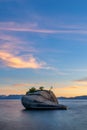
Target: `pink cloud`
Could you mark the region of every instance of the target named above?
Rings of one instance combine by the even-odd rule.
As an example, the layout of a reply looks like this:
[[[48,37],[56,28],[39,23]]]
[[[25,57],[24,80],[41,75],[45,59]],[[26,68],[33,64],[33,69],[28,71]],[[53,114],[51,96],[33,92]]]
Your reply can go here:
[[[10,54],[12,53],[5,52],[1,51],[3,52],[0,52],[0,57],[1,61],[5,64],[3,65],[14,68],[27,68],[38,69],[45,68],[45,64],[47,63],[42,62],[38,62],[36,58],[32,56],[29,56],[29,58],[26,62],[23,58],[24,57],[20,57]]]
[[[29,32],[42,33],[49,33],[50,34],[55,33],[59,33],[60,32],[61,34],[61,31],[49,30],[38,29],[26,28],[21,27],[21,28],[8,27],[4,28],[6,27],[0,27],[0,30],[9,31],[14,31],[25,32]],[[64,32],[63,30],[62,32]]]
[[[20,40],[19,38],[13,37],[14,36],[4,34],[0,33],[1,34],[0,37],[0,38],[2,41],[0,44],[0,55],[1,65],[4,64],[2,65],[14,68],[26,68],[39,69],[43,68],[44,69],[49,69],[49,66],[46,66],[46,63],[41,61],[38,61],[34,56],[33,58],[32,53],[36,53],[38,50],[33,47],[32,44],[33,43],[27,43],[25,40],[25,42]],[[21,56],[18,56],[19,55]]]
[[[13,22],[1,22],[0,25],[0,30],[8,31],[12,31],[25,32],[29,32],[40,33],[55,34],[69,34],[67,33],[76,34],[87,34],[87,30],[85,29],[84,28],[84,27],[76,25],[63,25],[59,26],[59,29],[41,29],[40,26],[39,28],[37,23],[32,23],[20,24]]]
[[[0,33],[0,40],[12,41],[16,41],[19,42],[19,40],[17,38],[10,35],[8,35]]]
[[[0,51],[10,52],[11,53],[16,54],[20,54],[21,52],[30,53],[34,53],[38,52],[38,50],[34,48],[32,44],[34,44],[30,41],[29,40],[27,44],[27,41],[25,41],[17,37],[10,35],[5,34],[0,32],[0,41],[1,39],[0,46]]]

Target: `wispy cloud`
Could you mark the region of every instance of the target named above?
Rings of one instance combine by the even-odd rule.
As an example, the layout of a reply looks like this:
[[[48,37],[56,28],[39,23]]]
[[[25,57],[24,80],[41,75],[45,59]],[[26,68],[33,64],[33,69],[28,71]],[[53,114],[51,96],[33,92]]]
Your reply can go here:
[[[37,86],[35,84],[25,83],[19,83],[17,84],[13,84],[14,87],[28,87]]]
[[[65,27],[64,25],[60,27],[62,28],[59,27],[59,29],[43,29],[40,27],[39,27],[37,23],[27,23],[23,24],[19,23],[21,24],[13,22],[8,22],[4,23],[6,22],[1,22],[0,25],[0,30],[6,31],[10,31],[25,32],[29,32],[40,33],[55,34],[87,34],[87,29],[84,29],[82,26],[82,28],[77,26],[77,27],[73,25],[68,27],[67,24]]]
[[[28,90],[26,88],[24,92],[24,90],[20,88],[16,88],[11,86],[9,87],[10,86],[6,86],[2,88],[0,88],[0,94],[4,95],[15,94],[26,94],[24,93]]]
[[[8,34],[2,33],[0,32],[0,59],[1,67],[3,64],[5,68],[6,65],[7,67],[16,68],[26,68],[39,69],[43,69],[50,70],[54,73],[58,74],[59,75],[65,75],[67,74],[63,72],[58,69],[53,67],[47,63],[41,60],[37,57],[37,58],[34,56],[36,53],[41,51],[42,53],[42,51],[37,49],[32,46],[32,42],[28,42],[28,43],[19,38]]]
[[[61,87],[59,88],[57,87],[53,88],[54,93],[58,96],[64,96],[69,97],[73,97],[79,95],[77,96],[83,95],[87,95],[87,87],[84,87],[84,90],[83,87],[83,86],[78,85],[74,85],[74,86]]]
[[[30,88],[34,86],[34,87],[39,88],[41,86],[45,86],[46,88],[46,83],[41,83],[43,82],[39,83],[16,83],[11,85],[16,88],[16,87],[18,88],[22,88],[22,87],[30,89],[28,88]],[[49,89],[49,88],[48,87],[48,89]]]
[[[10,34],[11,35],[3,33],[0,32],[0,51],[9,52],[15,54],[19,54],[23,52],[24,53],[29,53],[27,54],[31,53],[35,53],[39,51],[32,46],[32,42],[30,41],[28,41],[28,42],[24,40],[21,38],[21,39],[18,37],[13,36]]]
[[[52,69],[52,68],[48,66],[45,62],[39,60],[39,58],[37,58],[34,56],[32,55],[37,52],[37,51],[38,50],[33,47],[32,47],[31,43],[32,45],[31,41],[30,43],[22,40],[16,37],[9,35],[1,33],[0,34],[1,34],[0,37],[0,61],[1,65],[7,66],[13,68],[25,68],[40,69]]]
[[[29,54],[25,55],[18,56],[8,52],[1,51],[0,54],[0,59],[3,66],[4,68],[4,66],[12,68],[21,69],[29,69],[27,68],[32,69],[40,69],[51,70],[52,72],[58,74],[56,75],[61,75],[62,76],[67,75],[67,74],[61,71],[60,70],[50,66],[45,62],[40,60],[32,55],[27,55]]]
[[[6,66],[14,68],[29,68],[36,69],[45,68],[46,63],[45,62],[41,62],[37,61],[38,60],[34,57],[30,55],[28,60],[27,61],[22,58],[24,57],[20,56],[21,57],[10,54],[12,53],[3,52],[4,51],[0,52],[0,58],[4,64]]]
[[[0,32],[0,40],[2,40],[12,42],[12,41],[15,42],[19,43],[21,41],[19,39],[10,35],[5,34]]]
[[[0,0],[0,2],[4,2],[3,1],[5,2],[12,1],[18,1],[16,0]],[[20,1],[21,0],[19,0],[19,1]]]
[[[74,80],[75,83],[83,85],[87,85],[87,77],[84,78],[76,80]]]
[[[24,41],[17,37],[10,35],[5,34],[0,32],[0,41],[1,39],[0,44],[0,59],[1,67],[3,64],[5,68],[6,65],[7,67],[16,68],[25,68],[40,69],[45,69],[55,71],[55,68],[48,65],[47,64],[46,62],[42,61],[38,58],[37,58],[34,56],[32,56],[36,54],[34,53],[36,53],[40,50],[38,50],[32,46],[32,43],[30,42],[26,43],[28,42]],[[58,70],[58,74],[62,75],[63,73]]]
[[[80,68],[76,69],[78,68],[74,69],[67,69],[63,71],[67,72],[65,71],[70,72],[87,72],[87,69],[85,67],[84,69]]]

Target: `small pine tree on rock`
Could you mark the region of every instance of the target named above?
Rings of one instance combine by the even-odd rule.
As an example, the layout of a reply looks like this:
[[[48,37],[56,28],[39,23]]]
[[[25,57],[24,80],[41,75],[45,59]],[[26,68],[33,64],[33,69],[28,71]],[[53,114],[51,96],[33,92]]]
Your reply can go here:
[[[42,90],[40,91],[44,90],[44,88],[42,85],[40,88],[39,86],[39,90]]]

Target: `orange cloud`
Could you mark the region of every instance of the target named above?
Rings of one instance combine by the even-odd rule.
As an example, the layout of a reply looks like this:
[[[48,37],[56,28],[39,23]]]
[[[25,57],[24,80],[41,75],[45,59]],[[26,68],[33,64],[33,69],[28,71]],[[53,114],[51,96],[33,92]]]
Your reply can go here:
[[[1,60],[6,66],[14,68],[28,68],[37,69],[44,68],[45,64],[44,62],[38,62],[37,59],[32,56],[29,56],[29,58],[26,62],[23,58],[24,57],[21,57],[15,56],[10,53],[1,51],[0,54],[0,58]]]
[[[77,84],[82,85],[84,86],[87,85],[87,78],[84,78],[82,79],[77,80],[73,81]]]
[[[82,85],[87,85],[87,81],[75,81],[77,84]]]
[[[25,83],[18,83],[20,84],[15,84],[12,86],[17,87],[29,87],[30,85],[31,84]],[[32,86],[33,85],[31,85],[31,86]]]
[[[25,87],[29,89],[30,88],[33,86],[37,87],[39,86],[37,85],[42,86],[42,85],[37,84],[39,85],[28,83],[18,83],[11,85],[14,87],[20,88],[24,87],[25,89]]]
[[[87,87],[84,87],[84,88],[81,86],[72,86],[70,87],[62,87],[58,88],[56,87],[51,90],[55,93],[55,95],[58,97],[63,96],[68,97],[72,97],[76,96],[87,95]],[[21,87],[23,84],[19,84],[19,86],[17,83],[17,87],[11,87],[13,86],[0,88],[0,94],[7,94],[5,95],[14,94],[24,94],[28,91],[29,87],[23,87],[25,86]],[[26,86],[28,85],[27,83]]]
[[[27,90],[26,88],[24,89],[17,88],[7,87],[2,87],[4,88],[0,88],[0,94],[3,95],[18,94],[25,94]]]
[[[71,97],[83,95],[87,95],[87,87],[79,86],[73,86],[69,87],[63,87],[57,88],[53,88],[53,90],[56,95],[56,96],[61,97],[59,96]]]

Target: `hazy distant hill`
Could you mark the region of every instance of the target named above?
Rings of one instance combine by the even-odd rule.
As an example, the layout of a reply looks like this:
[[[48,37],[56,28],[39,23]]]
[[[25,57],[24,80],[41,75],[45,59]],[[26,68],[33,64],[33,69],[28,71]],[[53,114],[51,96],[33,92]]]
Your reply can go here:
[[[0,95],[0,99],[22,99],[20,98],[24,95],[7,95],[9,96],[4,95]]]
[[[0,95],[0,100],[3,99],[1,100],[6,99],[22,99],[20,98],[24,95],[7,95],[9,96],[4,95]],[[65,98],[67,97],[58,97],[58,99],[87,99],[87,98],[86,94],[85,96],[80,96]]]
[[[87,95],[83,95],[85,96],[79,96],[66,98],[67,97],[58,97],[58,99],[87,99]]]

